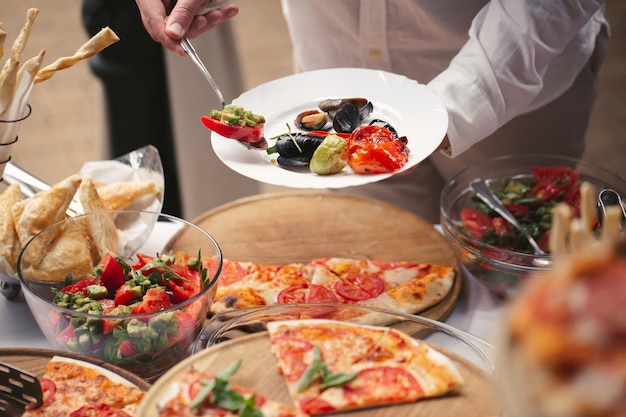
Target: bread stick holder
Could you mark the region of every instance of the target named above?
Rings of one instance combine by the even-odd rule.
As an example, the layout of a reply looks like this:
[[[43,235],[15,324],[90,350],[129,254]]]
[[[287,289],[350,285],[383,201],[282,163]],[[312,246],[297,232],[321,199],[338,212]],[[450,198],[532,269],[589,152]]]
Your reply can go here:
[[[21,122],[29,117],[32,113],[32,109],[30,105],[27,105],[24,109],[23,114],[19,118],[8,120],[0,119],[0,182],[2,179],[6,165],[11,159],[13,145],[18,141],[18,133]]]

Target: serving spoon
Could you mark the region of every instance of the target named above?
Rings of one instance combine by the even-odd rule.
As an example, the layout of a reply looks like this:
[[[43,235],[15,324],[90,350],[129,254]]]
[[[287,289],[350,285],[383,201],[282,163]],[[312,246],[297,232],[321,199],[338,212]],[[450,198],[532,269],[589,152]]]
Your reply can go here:
[[[528,241],[533,249],[534,253],[545,258],[538,258],[533,260],[533,263],[537,266],[548,266],[552,264],[548,253],[541,249],[538,243],[533,237],[503,205],[501,201],[496,197],[484,180],[478,178],[471,181],[470,185],[477,197],[481,199],[484,203],[501,216],[521,233]]]

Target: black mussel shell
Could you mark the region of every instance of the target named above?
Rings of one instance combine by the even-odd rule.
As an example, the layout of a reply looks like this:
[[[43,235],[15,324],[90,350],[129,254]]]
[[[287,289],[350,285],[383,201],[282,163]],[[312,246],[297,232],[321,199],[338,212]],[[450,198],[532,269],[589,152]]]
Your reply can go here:
[[[359,113],[361,120],[363,120],[369,116],[373,110],[373,103],[369,101],[366,104],[360,107],[357,104],[357,108],[359,108]]]
[[[310,159],[317,148],[320,145],[324,138],[323,136],[315,135],[311,135],[304,133],[287,133],[278,137],[273,147],[278,154],[284,157],[289,158],[303,159],[307,158]]]
[[[287,157],[280,155],[277,159],[277,163],[282,166],[289,167],[308,167],[310,164],[311,157],[305,158],[307,157]]]
[[[356,129],[361,123],[361,118],[359,114],[359,110],[353,102],[345,102],[337,111],[333,119],[333,127],[337,133],[350,133]]]
[[[328,114],[317,110],[309,110],[299,114],[296,118],[294,122],[297,127],[302,129],[311,131],[318,130],[323,130],[328,122]]]
[[[392,125],[385,121],[380,119],[374,119],[368,124],[374,126],[379,126],[387,128],[396,137],[398,137],[398,133]]]
[[[355,98],[327,99],[322,101],[318,103],[318,106],[321,110],[332,114],[336,111],[342,106],[348,102],[353,102],[359,110],[364,107],[369,103],[369,100],[362,98],[357,97]]]

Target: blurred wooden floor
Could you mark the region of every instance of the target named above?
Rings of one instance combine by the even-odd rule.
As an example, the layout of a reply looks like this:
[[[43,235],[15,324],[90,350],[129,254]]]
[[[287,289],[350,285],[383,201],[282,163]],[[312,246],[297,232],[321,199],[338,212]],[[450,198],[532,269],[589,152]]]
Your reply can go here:
[[[52,79],[36,86],[31,99],[34,114],[21,126],[20,139],[13,152],[13,161],[48,182],[55,182],[77,171],[85,161],[98,159],[101,140],[99,82],[91,73],[86,62],[56,74]],[[602,69],[600,91],[588,133],[588,150],[584,158],[602,165],[626,179],[626,47],[626,1],[607,2],[609,20],[612,25],[612,36],[609,46],[609,55]],[[279,0],[235,0],[240,7],[240,15],[233,21],[243,68],[246,89],[291,73],[291,47]],[[77,0],[0,0],[0,20],[8,34],[6,50],[23,25],[27,7],[36,7],[40,10],[24,56],[31,57],[42,49],[46,50],[46,64],[61,56],[71,55],[87,38],[80,19],[81,2]]]

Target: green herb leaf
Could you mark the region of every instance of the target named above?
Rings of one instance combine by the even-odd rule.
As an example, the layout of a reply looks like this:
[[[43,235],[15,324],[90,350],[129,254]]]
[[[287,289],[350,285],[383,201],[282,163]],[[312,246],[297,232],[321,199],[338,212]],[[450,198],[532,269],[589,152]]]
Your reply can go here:
[[[318,346],[314,346],[312,353],[313,353],[313,360],[300,379],[298,383],[298,391],[301,392],[308,388],[319,375],[321,379],[320,389],[324,389],[336,386],[342,386],[355,379],[359,374],[355,372],[347,373],[332,372],[334,371],[329,370],[326,364],[322,359],[320,350]]]
[[[189,406],[190,409],[199,409],[208,398],[209,403],[230,411],[237,411],[240,417],[263,417],[263,413],[255,406],[255,396],[245,399],[243,394],[233,389],[230,383],[232,376],[237,372],[243,360],[239,359],[230,364],[226,369],[217,375],[211,380],[206,379],[200,381],[203,387],[198,394],[192,401]]]

